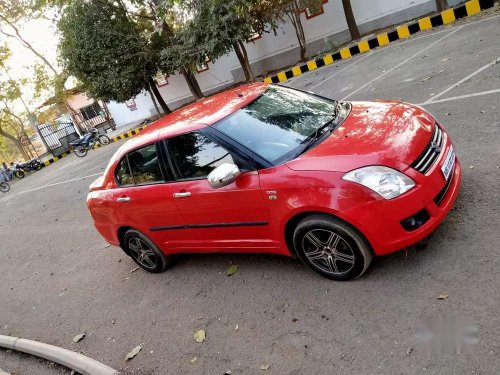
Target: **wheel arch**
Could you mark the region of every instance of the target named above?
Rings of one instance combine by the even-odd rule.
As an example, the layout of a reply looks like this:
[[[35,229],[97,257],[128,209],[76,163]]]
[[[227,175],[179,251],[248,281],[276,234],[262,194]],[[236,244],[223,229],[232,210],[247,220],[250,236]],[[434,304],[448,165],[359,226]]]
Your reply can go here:
[[[123,226],[119,228],[117,232],[117,237],[119,241],[120,248],[129,256],[130,256],[130,253],[129,252],[126,248],[123,241],[126,233],[128,231],[135,228],[128,226]]]
[[[289,218],[284,227],[284,231],[285,241],[288,248],[291,254],[295,258],[299,257],[298,256],[293,243],[293,234],[295,229],[301,220],[309,216],[316,215],[323,215],[338,219],[350,227],[361,235],[365,239],[369,246],[370,252],[375,255],[372,245],[369,240],[367,236],[358,228],[343,218],[331,212],[316,210],[309,210],[296,213],[290,218]]]

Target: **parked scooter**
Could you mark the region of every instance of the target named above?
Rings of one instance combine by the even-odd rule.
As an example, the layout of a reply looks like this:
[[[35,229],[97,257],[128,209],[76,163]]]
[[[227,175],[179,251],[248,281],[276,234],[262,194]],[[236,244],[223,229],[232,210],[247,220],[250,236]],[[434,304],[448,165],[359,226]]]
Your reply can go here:
[[[70,142],[69,145],[74,151],[75,155],[79,157],[83,157],[87,155],[89,149],[91,149],[97,142],[102,145],[106,145],[111,142],[108,136],[99,134],[98,130],[94,128],[89,132],[85,134],[77,140]]]

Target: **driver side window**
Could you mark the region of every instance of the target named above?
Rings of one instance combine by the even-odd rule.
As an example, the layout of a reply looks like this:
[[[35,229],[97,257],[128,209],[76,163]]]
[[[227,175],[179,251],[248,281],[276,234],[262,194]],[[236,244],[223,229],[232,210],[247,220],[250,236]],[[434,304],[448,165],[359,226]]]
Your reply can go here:
[[[206,178],[211,171],[223,163],[229,163],[236,164],[229,151],[205,136],[199,133],[194,132],[178,136],[168,140],[168,145],[173,162],[180,179],[199,179]]]

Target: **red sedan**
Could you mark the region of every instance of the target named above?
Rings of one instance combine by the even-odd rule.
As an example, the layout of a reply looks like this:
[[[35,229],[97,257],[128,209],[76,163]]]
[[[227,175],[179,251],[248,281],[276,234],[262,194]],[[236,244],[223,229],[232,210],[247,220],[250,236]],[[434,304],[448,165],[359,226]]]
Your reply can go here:
[[[204,99],[166,116],[120,147],[111,160],[104,174],[89,187],[88,206],[98,231],[110,243],[121,247],[139,266],[150,272],[160,272],[169,267],[173,254],[199,252],[264,252],[298,257],[319,274],[337,280],[357,278],[367,270],[373,257],[391,253],[419,241],[431,233],[447,215],[457,196],[461,181],[461,169],[450,138],[440,123],[420,107],[397,102],[340,102],[298,90],[259,83],[244,86]]]

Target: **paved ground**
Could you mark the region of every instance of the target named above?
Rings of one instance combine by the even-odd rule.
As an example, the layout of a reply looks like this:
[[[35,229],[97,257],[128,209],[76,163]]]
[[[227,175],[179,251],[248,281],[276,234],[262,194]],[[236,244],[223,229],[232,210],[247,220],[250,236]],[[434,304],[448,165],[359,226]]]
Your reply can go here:
[[[421,104],[440,119],[451,135],[464,169],[463,187],[455,208],[424,249],[411,249],[378,260],[363,278],[350,283],[335,283],[317,276],[295,260],[263,255],[195,255],[182,257],[174,268],[160,275],[132,272],[136,265],[116,248],[107,247],[94,229],[84,204],[88,185],[103,168],[118,143],[93,151],[84,160],[71,156],[13,185],[10,193],[0,198],[1,247],[0,252],[0,334],[14,334],[77,350],[129,374],[222,374],[229,369],[234,374],[330,374],[335,373],[496,374],[500,368],[500,298],[499,228],[500,104],[500,63],[481,69],[500,56],[500,17],[496,16],[436,30],[306,75],[286,83],[331,97],[351,100],[398,99]],[[479,341],[474,354],[450,355],[427,355],[415,346],[415,324],[420,317],[448,315],[472,319],[479,328]],[[0,350],[0,366],[5,370],[22,374],[56,374],[62,370]],[[129,363],[123,360],[128,351],[143,342],[143,351]],[[203,345],[193,342],[193,331],[202,328],[208,333]],[[228,279],[224,272],[231,262],[240,265],[237,273]],[[85,332],[88,336],[78,344],[72,344],[73,336]],[[471,74],[471,78],[451,90],[447,89]],[[449,295],[447,300],[436,299],[442,293]],[[270,366],[267,371],[259,370],[260,365]]]

